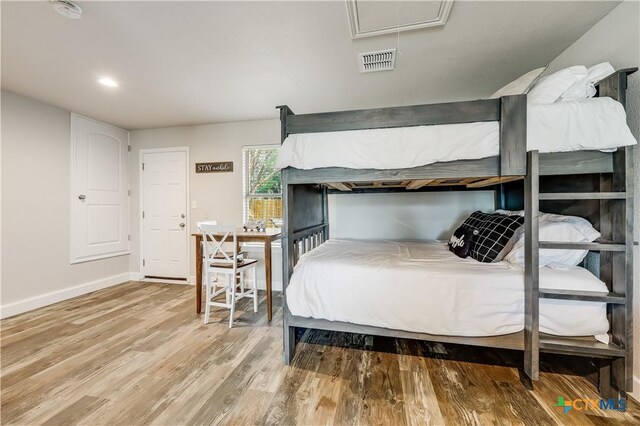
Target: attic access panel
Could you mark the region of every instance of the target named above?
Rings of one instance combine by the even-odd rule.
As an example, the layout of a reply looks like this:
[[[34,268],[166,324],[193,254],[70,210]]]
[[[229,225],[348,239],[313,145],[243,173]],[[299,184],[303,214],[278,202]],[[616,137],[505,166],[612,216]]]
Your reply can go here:
[[[347,11],[351,33],[353,39],[412,30],[445,25],[452,7],[453,0],[433,1],[380,1],[346,0]]]

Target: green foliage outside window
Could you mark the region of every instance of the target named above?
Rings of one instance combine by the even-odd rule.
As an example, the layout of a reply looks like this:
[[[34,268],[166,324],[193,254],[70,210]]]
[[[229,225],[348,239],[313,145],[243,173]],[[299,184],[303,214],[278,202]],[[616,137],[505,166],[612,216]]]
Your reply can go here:
[[[280,170],[275,167],[278,151],[278,147],[246,147],[244,151],[245,197],[245,221],[264,220],[268,226],[280,225],[282,221],[282,202],[281,197],[282,187]]]

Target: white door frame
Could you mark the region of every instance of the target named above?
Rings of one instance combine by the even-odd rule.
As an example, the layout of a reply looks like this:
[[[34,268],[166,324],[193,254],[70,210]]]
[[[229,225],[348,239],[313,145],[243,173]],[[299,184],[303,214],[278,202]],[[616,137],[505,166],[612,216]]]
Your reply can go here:
[[[190,283],[190,268],[191,264],[190,253],[191,226],[190,221],[190,169],[189,146],[179,146],[177,147],[140,149],[138,154],[139,160],[138,168],[139,174],[139,219],[140,239],[139,264],[140,276],[145,279],[143,263],[144,251],[144,225],[142,215],[144,204],[143,190],[144,186],[144,174],[142,168],[144,154],[162,153],[171,152],[184,152],[186,156],[186,204],[185,208],[186,212],[186,247],[186,266],[185,275],[186,283]]]

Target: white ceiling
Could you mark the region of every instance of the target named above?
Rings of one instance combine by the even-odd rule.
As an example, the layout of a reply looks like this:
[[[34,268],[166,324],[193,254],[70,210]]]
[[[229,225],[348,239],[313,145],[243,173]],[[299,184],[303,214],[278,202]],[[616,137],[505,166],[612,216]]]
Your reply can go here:
[[[485,97],[501,86],[529,70],[548,63],[610,11],[618,2],[455,2],[446,26],[400,33],[400,50],[394,72],[359,74],[356,53],[396,47],[397,34],[351,40],[345,2],[79,2],[84,12],[81,20],[71,20],[58,15],[47,2],[2,2],[2,88],[129,129],[273,118],[277,117],[275,105],[287,104],[297,113],[428,103]],[[106,74],[121,83],[116,90],[97,85],[96,79]],[[398,1],[398,7],[412,8]]]

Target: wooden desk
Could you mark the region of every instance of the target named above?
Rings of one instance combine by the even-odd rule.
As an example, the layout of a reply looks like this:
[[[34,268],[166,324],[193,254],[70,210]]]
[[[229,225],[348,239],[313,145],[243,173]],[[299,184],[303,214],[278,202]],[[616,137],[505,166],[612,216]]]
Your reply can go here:
[[[264,256],[267,298],[267,309],[268,321],[272,321],[272,274],[271,251],[271,245],[272,241],[279,239],[282,231],[278,228],[269,228],[262,232],[246,232],[240,227],[236,233],[238,243],[255,242],[264,243]],[[192,236],[195,236],[196,246],[196,313],[201,314],[202,292],[202,233],[193,233]]]

